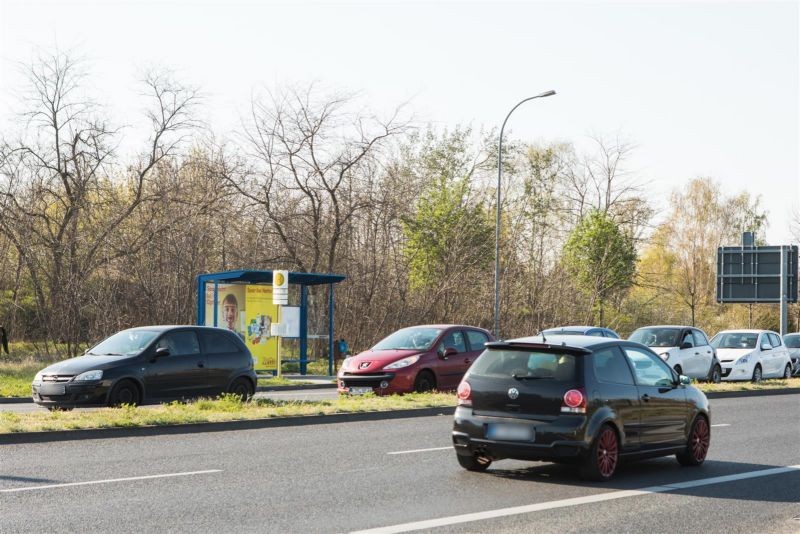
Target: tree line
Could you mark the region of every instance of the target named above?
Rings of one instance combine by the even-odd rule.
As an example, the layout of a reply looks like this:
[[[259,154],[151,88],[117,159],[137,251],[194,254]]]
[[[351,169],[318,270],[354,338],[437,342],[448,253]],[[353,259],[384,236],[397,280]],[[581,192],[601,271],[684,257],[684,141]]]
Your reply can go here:
[[[29,65],[15,124],[4,126],[0,146],[0,321],[15,338],[41,341],[45,351],[63,350],[72,355],[84,344],[122,328],[139,325],[193,323],[196,317],[195,279],[198,274],[233,269],[282,269],[345,274],[348,280],[336,287],[335,332],[360,350],[399,327],[427,323],[464,323],[492,328],[497,134],[461,126],[445,130],[421,127],[404,117],[402,107],[388,117],[371,113],[352,95],[330,94],[313,87],[285,87],[254,96],[240,129],[225,142],[217,141],[198,118],[203,93],[157,71],[144,76],[146,137],[123,127],[86,93],[91,84],[83,63],[63,54],[54,54]],[[663,214],[629,165],[635,146],[620,139],[596,137],[590,150],[579,151],[570,143],[536,144],[510,139],[503,147],[504,176],[500,240],[502,336],[528,335],[557,324],[602,324],[625,334],[644,324],[667,323],[694,324],[711,333],[728,326],[777,327],[777,311],[771,307],[720,306],[715,303],[715,248],[738,243],[743,230],[752,230],[762,241],[768,220],[759,198],[726,190],[711,177],[698,177],[675,189]],[[313,321],[324,325],[326,287],[312,290]]]

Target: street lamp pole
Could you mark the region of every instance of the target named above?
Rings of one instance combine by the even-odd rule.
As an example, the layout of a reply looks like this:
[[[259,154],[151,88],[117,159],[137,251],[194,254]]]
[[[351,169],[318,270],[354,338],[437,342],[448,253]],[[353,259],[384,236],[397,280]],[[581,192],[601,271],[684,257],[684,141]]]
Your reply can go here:
[[[557,94],[553,89],[540,94],[524,99],[518,103],[511,109],[503,122],[500,133],[498,155],[498,173],[496,197],[496,225],[495,266],[495,281],[494,326],[493,331],[495,338],[500,339],[500,234],[501,212],[501,192],[502,170],[502,144],[504,128],[510,116],[519,106],[528,101],[538,98],[548,97]]]

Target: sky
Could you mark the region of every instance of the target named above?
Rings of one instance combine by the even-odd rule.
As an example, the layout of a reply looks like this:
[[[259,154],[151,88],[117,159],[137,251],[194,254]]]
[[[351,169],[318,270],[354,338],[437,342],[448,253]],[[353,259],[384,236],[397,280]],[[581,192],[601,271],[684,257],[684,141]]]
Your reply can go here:
[[[729,196],[744,191],[760,196],[769,215],[768,244],[791,244],[791,210],[800,210],[800,38],[800,10],[797,2],[388,2],[148,1],[0,0],[0,127],[6,128],[19,106],[11,95],[21,87],[19,65],[32,62],[40,50],[69,50],[86,59],[94,89],[116,117],[129,122],[142,111],[140,76],[149,67],[171,68],[182,81],[200,86],[205,94],[205,117],[222,139],[238,131],[254,90],[315,82],[332,90],[357,92],[364,103],[384,114],[405,102],[419,123],[445,127],[499,128],[508,111],[521,99],[552,89],[557,95],[526,103],[513,113],[505,132],[516,140],[541,143],[571,142],[580,150],[589,147],[589,135],[617,136],[637,146],[628,164],[662,219],[669,216],[667,202],[670,192],[699,176],[712,177]]]

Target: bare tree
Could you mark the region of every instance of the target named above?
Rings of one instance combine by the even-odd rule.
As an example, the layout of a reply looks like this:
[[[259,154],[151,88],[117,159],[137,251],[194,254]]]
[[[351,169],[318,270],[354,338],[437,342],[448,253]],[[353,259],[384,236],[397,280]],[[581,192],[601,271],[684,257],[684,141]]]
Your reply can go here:
[[[100,266],[127,254],[147,241],[146,234],[122,247],[115,247],[115,232],[146,200],[146,183],[154,168],[172,156],[182,139],[181,133],[193,124],[189,112],[197,97],[196,92],[176,85],[163,76],[151,75],[144,81],[155,103],[148,116],[152,128],[146,149],[135,164],[121,170],[117,155],[121,129],[109,125],[98,105],[80,93],[84,77],[80,63],[66,54],[58,53],[42,58],[27,71],[30,88],[26,101],[26,131],[16,140],[4,139],[0,151],[0,205],[4,215],[0,221],[0,231],[12,242],[29,274],[48,339],[60,339],[68,344],[68,352],[72,352],[80,337],[84,307],[88,302],[83,290],[87,280]]]

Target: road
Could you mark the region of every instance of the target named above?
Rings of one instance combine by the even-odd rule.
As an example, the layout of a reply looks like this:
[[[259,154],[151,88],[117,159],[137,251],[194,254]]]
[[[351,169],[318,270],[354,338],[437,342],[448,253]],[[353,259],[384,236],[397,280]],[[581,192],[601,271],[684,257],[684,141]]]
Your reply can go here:
[[[466,472],[457,465],[450,443],[451,418],[446,416],[354,423],[343,423],[243,431],[2,446],[0,450],[0,532],[201,532],[348,532],[369,529],[403,532],[418,527],[435,532],[670,532],[759,532],[798,533],[800,528],[800,466],[800,395],[712,400],[712,443],[707,463],[699,468],[681,468],[672,457],[623,465],[614,480],[607,484],[582,482],[572,468],[532,462],[500,461],[483,474]]]

